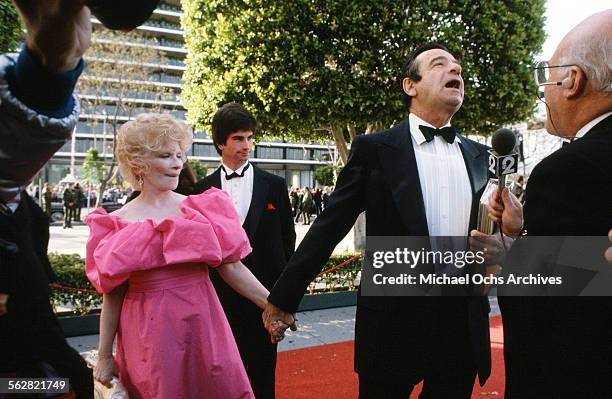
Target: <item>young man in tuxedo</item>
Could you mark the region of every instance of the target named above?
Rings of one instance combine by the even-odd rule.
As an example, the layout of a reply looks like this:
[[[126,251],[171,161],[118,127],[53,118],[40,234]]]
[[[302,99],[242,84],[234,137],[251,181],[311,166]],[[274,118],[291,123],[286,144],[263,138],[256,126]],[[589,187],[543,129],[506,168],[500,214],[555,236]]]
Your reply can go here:
[[[559,236],[560,241],[569,236],[606,236],[612,223],[612,92],[612,71],[609,64],[612,51],[612,9],[588,17],[566,35],[547,64],[540,64],[542,78],[537,84],[544,87],[544,100],[547,106],[546,130],[551,134],[571,141],[541,161],[533,170],[527,185],[523,227],[523,209],[517,199],[506,189],[503,193],[503,206],[497,202],[497,195],[491,196],[492,218],[502,220],[505,234],[516,235],[522,230],[527,237],[517,241],[510,252],[505,271],[516,265],[532,264],[534,268],[542,264],[540,253],[548,248],[530,252],[527,262],[524,249],[531,236]],[[499,301],[504,323],[506,375],[506,398],[536,398],[540,399],[568,397],[600,398],[612,397],[611,335],[612,319],[612,301],[610,297],[572,297],[568,296],[530,297],[500,296]],[[576,268],[564,276],[568,283],[579,281],[581,270]],[[546,261],[557,259],[558,253],[546,255]],[[557,264],[553,273],[561,273],[565,269]]]
[[[294,251],[296,237],[286,183],[282,178],[262,170],[249,162],[249,157],[253,142],[253,136],[257,129],[256,121],[242,105],[235,103],[228,103],[217,111],[212,122],[213,142],[222,159],[222,164],[216,171],[196,184],[195,193],[200,193],[211,187],[216,187],[228,193],[240,217],[253,249],[252,253],[242,261],[266,288],[271,289]],[[270,342],[270,336],[261,323],[261,310],[229,287],[215,273],[211,273],[211,277],[229,321],[256,398],[261,399],[274,398],[277,345]]]
[[[335,189],[324,212],[317,218],[269,296],[269,303],[264,312],[264,322],[270,331],[274,331],[276,321],[289,325],[307,286],[321,269],[336,245],[348,232],[360,213],[366,211],[367,236],[467,236],[470,228],[476,225],[478,202],[488,180],[486,147],[457,134],[449,123],[463,103],[464,86],[459,61],[444,47],[433,43],[419,47],[411,54],[402,75],[402,90],[410,115],[397,126],[379,133],[358,136],[353,140],[349,160],[340,175]],[[422,398],[470,398],[476,374],[483,385],[490,373],[490,354],[488,320],[489,307],[486,297],[377,297],[360,295],[358,299],[355,332],[355,370],[359,375],[359,394],[361,399],[376,398],[406,398],[420,381],[424,381]]]

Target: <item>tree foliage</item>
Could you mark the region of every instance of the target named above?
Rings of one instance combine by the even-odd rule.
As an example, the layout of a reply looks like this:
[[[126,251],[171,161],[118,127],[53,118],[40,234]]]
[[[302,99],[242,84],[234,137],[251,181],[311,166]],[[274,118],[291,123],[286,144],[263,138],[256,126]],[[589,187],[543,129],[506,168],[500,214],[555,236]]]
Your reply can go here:
[[[330,164],[331,165],[326,165],[321,167],[314,170],[313,174],[316,181],[318,185],[327,186],[333,186],[336,184],[336,180],[338,175],[342,169],[342,165],[337,168]]]
[[[92,147],[87,150],[86,155],[84,159],[83,166],[83,180],[87,182],[87,184],[96,184],[101,181],[104,177],[104,159],[99,155],[98,150],[94,147]]]
[[[96,137],[95,142],[102,141],[98,161],[102,160],[103,173],[99,179],[97,200],[99,205],[106,187],[116,176],[118,171],[115,153],[117,132],[121,125],[133,117],[152,100],[164,100],[171,97],[169,89],[150,78],[150,74],[166,63],[166,59],[154,47],[154,39],[148,38],[136,32],[122,33],[105,30],[94,32],[91,48],[87,52],[87,67],[77,86],[83,109],[82,113],[92,116],[88,123],[101,126],[97,129],[93,126],[93,132],[103,131],[101,137]],[[156,112],[162,109],[151,107],[150,112]],[[98,162],[96,168],[100,167]]]
[[[18,15],[13,5],[11,0],[0,0],[0,53],[4,53],[16,50],[19,43],[22,39],[23,34]]]
[[[200,180],[207,176],[208,168],[206,164],[195,159],[189,159],[188,162],[198,181],[199,180]]]
[[[257,118],[264,134],[289,137],[300,140],[334,140],[342,158],[347,159],[346,142],[356,135],[390,126],[407,115],[402,103],[398,81],[407,55],[417,45],[430,41],[441,42],[462,59],[466,91],[464,105],[452,122],[468,134],[488,135],[500,125],[521,121],[532,113],[536,96],[529,69],[534,55],[538,53],[544,40],[543,24],[544,0],[518,0],[510,2],[501,0],[452,2],[447,0],[428,1],[358,0],[296,0],[289,2],[266,0],[183,0],[183,23],[189,52],[182,96],[190,121],[198,129],[206,128],[218,106],[230,101],[242,102]]]

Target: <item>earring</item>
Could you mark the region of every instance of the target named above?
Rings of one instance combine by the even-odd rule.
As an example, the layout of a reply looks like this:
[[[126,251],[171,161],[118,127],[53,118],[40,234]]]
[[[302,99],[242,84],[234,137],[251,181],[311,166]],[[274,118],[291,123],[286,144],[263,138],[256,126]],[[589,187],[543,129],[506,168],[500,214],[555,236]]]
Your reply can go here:
[[[137,182],[140,188],[142,189],[143,185],[143,180],[142,176],[138,176],[137,178]]]

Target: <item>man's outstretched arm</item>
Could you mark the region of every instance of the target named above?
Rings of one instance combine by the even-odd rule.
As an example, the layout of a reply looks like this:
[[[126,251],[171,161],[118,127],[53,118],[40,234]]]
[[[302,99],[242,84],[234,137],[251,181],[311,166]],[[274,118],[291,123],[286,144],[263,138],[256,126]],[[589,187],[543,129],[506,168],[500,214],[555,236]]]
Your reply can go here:
[[[335,247],[349,231],[360,213],[365,210],[367,168],[365,152],[362,148],[362,138],[358,136],[353,142],[349,159],[346,165],[340,174],[336,188],[330,199],[328,208],[318,216],[273,288],[268,299],[269,303],[289,314],[295,313],[308,285],[322,269]]]

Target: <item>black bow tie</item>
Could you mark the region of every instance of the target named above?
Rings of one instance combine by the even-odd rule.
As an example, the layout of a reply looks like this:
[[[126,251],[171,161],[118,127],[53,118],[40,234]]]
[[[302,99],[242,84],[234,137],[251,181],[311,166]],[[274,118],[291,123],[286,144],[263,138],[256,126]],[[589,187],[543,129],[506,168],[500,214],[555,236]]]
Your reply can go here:
[[[226,180],[230,180],[237,177],[243,177],[245,173],[248,169],[250,165],[251,164],[247,164],[243,169],[241,173],[239,174],[235,172],[228,174],[226,169],[223,166],[222,168],[226,175]]]
[[[419,129],[423,134],[427,142],[431,142],[436,135],[440,135],[449,143],[453,143],[455,139],[456,133],[454,127],[450,126],[444,127],[439,129],[426,126],[422,125],[419,125]]]

